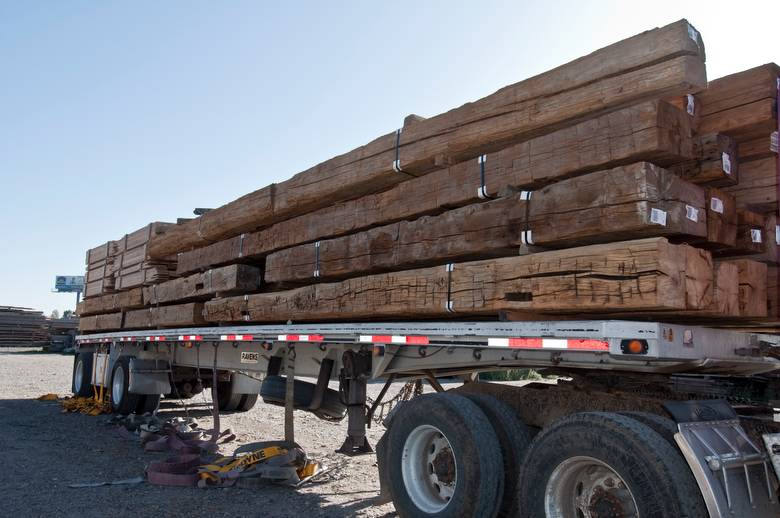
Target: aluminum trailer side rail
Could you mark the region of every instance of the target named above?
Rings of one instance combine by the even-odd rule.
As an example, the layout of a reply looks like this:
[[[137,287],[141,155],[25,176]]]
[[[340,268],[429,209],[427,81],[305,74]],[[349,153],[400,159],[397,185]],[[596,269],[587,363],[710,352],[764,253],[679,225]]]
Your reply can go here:
[[[297,346],[298,364],[295,371],[301,376],[317,376],[319,362],[338,350],[353,349],[371,349],[375,357],[372,366],[372,377],[377,378],[392,374],[409,375],[431,372],[447,375],[518,366],[531,367],[557,367],[642,372],[747,375],[765,373],[780,369],[780,361],[767,355],[766,350],[780,350],[780,338],[728,330],[654,322],[599,320],[571,321],[493,322],[440,322],[255,325],[220,327],[204,327],[88,334],[76,336],[78,347],[86,349],[108,343],[119,345],[128,350],[140,349],[145,353],[165,353],[174,364],[193,366],[212,365],[214,351],[219,350],[219,368],[251,371],[263,370],[270,357],[283,354],[291,346]],[[213,343],[218,349],[202,348],[196,359],[192,349],[203,343]],[[642,349],[634,354],[626,346],[632,340],[641,341]],[[251,362],[252,355],[242,353],[257,353],[257,362]]]

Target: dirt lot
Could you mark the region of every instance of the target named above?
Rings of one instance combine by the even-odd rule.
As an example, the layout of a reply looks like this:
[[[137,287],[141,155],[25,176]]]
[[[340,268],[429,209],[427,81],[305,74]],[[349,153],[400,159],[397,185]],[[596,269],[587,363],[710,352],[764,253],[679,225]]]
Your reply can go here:
[[[0,485],[3,497],[0,507],[4,516],[75,516],[84,517],[113,515],[132,516],[290,516],[325,517],[348,516],[395,516],[393,505],[373,506],[372,501],[379,489],[374,456],[346,457],[332,453],[346,435],[346,421],[336,424],[322,421],[307,413],[296,412],[296,439],[312,457],[338,469],[299,489],[271,486],[260,489],[227,488],[217,489],[163,488],[146,484],[70,489],[67,484],[125,479],[141,475],[147,463],[164,455],[144,452],[138,443],[118,436],[114,428],[106,424],[107,416],[91,417],[79,414],[62,414],[59,403],[35,401],[36,397],[51,391],[65,396],[70,393],[70,380],[73,356],[46,354],[27,349],[0,349],[0,466]],[[222,416],[223,427],[230,427],[238,436],[238,441],[229,445],[227,452],[246,442],[283,438],[283,408],[259,404],[249,413]],[[203,426],[209,426],[204,396],[191,400],[200,405],[191,412]],[[382,434],[382,427],[375,427],[368,432],[374,444]],[[160,414],[179,414],[182,408],[168,405]],[[369,393],[377,393],[380,387],[373,384]]]

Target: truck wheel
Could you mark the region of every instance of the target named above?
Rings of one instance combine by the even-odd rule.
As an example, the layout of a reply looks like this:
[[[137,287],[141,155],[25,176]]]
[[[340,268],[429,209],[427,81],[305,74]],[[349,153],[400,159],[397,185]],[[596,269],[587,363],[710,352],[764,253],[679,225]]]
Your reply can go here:
[[[243,394],[240,402],[236,408],[237,411],[241,412],[245,412],[251,410],[255,405],[258,399],[258,394]]]
[[[236,410],[241,401],[243,394],[233,393],[231,382],[227,381],[228,382],[218,382],[217,389],[218,404],[220,411],[230,412]]]
[[[675,449],[677,448],[674,435],[678,430],[676,424],[671,419],[665,418],[659,415],[647,412],[621,412],[620,414],[631,418],[649,427],[668,441]]]
[[[76,396],[83,397],[88,397],[92,395],[93,388],[92,383],[92,372],[94,357],[93,353],[78,353],[74,358],[74,364],[72,376],[72,391]]]
[[[504,478],[502,457],[498,439],[486,416],[475,403],[461,395],[443,393],[418,396],[400,407],[388,431],[387,460],[392,497],[396,509],[401,517],[495,517],[502,501]]]
[[[136,411],[139,404],[140,396],[129,392],[129,357],[121,355],[115,363],[112,370],[111,381],[111,407],[114,412],[123,415],[127,415]]]
[[[286,376],[266,376],[261,385],[260,395],[265,403],[273,404],[279,406],[284,406],[286,390]],[[342,419],[346,413],[346,407],[341,401],[338,391],[327,388],[324,393],[322,403],[315,413],[329,419]],[[298,380],[294,380],[294,408],[307,411],[311,404],[316,388],[316,384]]]
[[[155,412],[159,406],[161,398],[160,394],[156,395],[152,394],[139,395],[139,401],[135,413],[141,415]]]
[[[542,431],[531,444],[521,471],[521,500],[526,507],[527,517],[539,517],[620,516],[650,518],[676,517],[703,518],[708,515],[699,504],[701,496],[697,488],[691,488],[688,482],[690,470],[678,451],[653,429],[627,416],[611,413],[594,412],[575,414],[562,419]]]
[[[475,403],[486,416],[497,435],[503,459],[504,473],[504,494],[498,516],[520,516],[522,508],[519,502],[519,470],[526,452],[532,440],[532,434],[528,427],[518,418],[516,413],[507,405],[491,395],[464,392],[459,394]]]

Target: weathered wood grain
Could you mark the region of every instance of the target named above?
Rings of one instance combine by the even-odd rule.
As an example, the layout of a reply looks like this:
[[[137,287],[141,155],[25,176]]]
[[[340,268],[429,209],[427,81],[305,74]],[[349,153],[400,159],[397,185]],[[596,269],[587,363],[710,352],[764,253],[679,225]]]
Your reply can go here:
[[[676,165],[670,169],[685,179],[699,185],[720,186],[734,185],[738,183],[739,165],[738,148],[736,140],[722,134],[709,134],[700,136],[694,139],[694,149],[695,159]]]
[[[738,268],[739,282],[739,294],[738,298],[739,306],[739,315],[743,317],[762,318],[767,316],[767,286],[768,272],[767,265],[760,262],[747,259],[729,260],[729,263],[734,265]]]
[[[123,316],[123,312],[114,312],[116,313],[101,314],[90,316],[84,316],[79,319],[79,330],[83,332],[94,331],[102,331],[117,330],[122,328]]]
[[[256,291],[260,288],[262,279],[262,269],[246,265],[230,265],[220,268],[213,269],[186,277],[175,279],[143,288],[143,300],[146,305],[164,304],[176,301],[205,300],[216,295],[226,295],[240,293],[250,293]]]
[[[143,309],[126,311],[122,329],[143,329],[163,327],[182,327],[196,325],[201,325],[205,323],[203,316],[203,303],[197,302],[192,303],[153,307]]]
[[[518,144],[487,156],[484,164],[473,159],[403,183],[387,191],[332,205],[315,212],[280,222],[266,229],[241,235],[178,255],[177,274],[182,275],[225,263],[255,260],[271,252],[299,244],[352,233],[378,225],[440,212],[446,209],[482,201],[483,194],[493,196],[507,191],[509,187],[529,189],[559,179],[644,160],[659,164],[675,163],[693,157],[693,143],[686,115],[665,103],[653,101],[626,108],[542,137]]]
[[[141,287],[136,289],[105,295],[83,300],[79,304],[76,311],[79,316],[86,316],[95,314],[115,312],[120,310],[140,308],[144,306],[143,295]]]
[[[396,223],[341,237],[293,247],[270,254],[266,260],[266,283],[313,282],[471,259],[516,255],[519,247],[527,242],[544,247],[565,247],[647,237],[679,235],[705,237],[707,232],[703,189],[679,179],[676,175],[648,163],[643,162],[559,182],[532,193],[515,194],[485,203],[471,205],[437,215]]]
[[[718,188],[710,187],[705,190],[707,219],[707,241],[696,241],[697,246],[701,246],[710,249],[729,249],[735,247],[737,234],[737,215],[736,202],[733,196]]]
[[[735,196],[738,208],[743,208],[762,213],[778,214],[778,169],[777,154],[766,158],[750,161],[743,164],[740,170],[740,180],[738,184],[725,189]]]
[[[341,282],[317,284],[286,291],[216,299],[205,303],[205,319],[210,322],[251,321],[347,320],[369,318],[427,318],[495,314],[503,310],[519,310],[551,313],[584,312],[598,313],[633,310],[696,309],[705,308],[713,303],[713,269],[711,257],[705,251],[684,245],[672,245],[662,238],[619,243],[597,245],[514,257],[455,264],[451,269],[443,266],[353,278]]]

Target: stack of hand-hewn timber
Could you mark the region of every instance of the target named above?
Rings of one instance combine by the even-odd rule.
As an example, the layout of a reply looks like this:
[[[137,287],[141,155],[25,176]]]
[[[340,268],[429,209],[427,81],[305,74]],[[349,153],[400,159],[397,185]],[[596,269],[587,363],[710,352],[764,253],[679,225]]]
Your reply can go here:
[[[147,248],[151,238],[164,232],[175,225],[171,223],[153,222],[115,241],[111,241],[87,251],[86,262],[85,297],[92,297],[165,281],[175,276],[175,260],[164,258],[153,260],[147,255]]]
[[[707,88],[703,43],[698,33],[685,20],[632,37],[433,118],[407,117],[402,128],[354,150],[151,236],[145,248],[147,262],[176,259],[176,280],[145,282],[143,287],[85,299],[80,308],[82,330],[138,329],[241,322],[327,321],[465,318],[567,318],[575,315],[717,322],[723,325],[750,325],[779,318],[767,312],[767,264],[776,264],[776,192],[769,201],[755,196],[764,181],[776,182],[776,152],[760,147],[777,123],[776,113],[766,107],[776,96],[777,66],[769,65],[715,81]],[[755,186],[752,194],[739,194],[746,184]]]
[[[41,312],[26,308],[7,306],[0,306],[0,347],[15,347],[37,346],[42,345],[48,341],[49,335],[46,325],[46,319]]]

